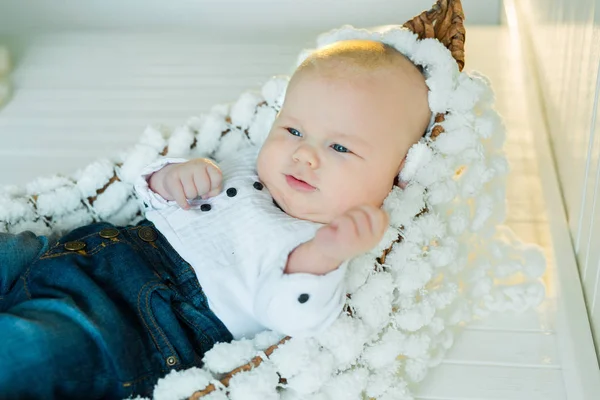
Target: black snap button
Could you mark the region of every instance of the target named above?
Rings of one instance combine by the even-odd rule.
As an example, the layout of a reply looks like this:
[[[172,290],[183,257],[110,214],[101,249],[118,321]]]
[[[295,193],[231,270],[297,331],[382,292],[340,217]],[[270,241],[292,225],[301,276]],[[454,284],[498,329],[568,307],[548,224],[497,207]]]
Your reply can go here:
[[[83,242],[77,241],[71,241],[73,242],[68,242],[64,244],[64,248],[67,250],[72,251],[78,251],[84,249],[86,246],[87,245]]]
[[[232,197],[236,196],[237,192],[237,189],[233,188],[228,188],[230,189],[227,189],[226,193],[228,197]]]
[[[209,204],[202,204],[200,208],[202,212],[203,211],[210,211],[211,209],[211,205]]]
[[[263,185],[263,184],[259,182],[255,182],[253,185],[254,188],[260,191],[261,190],[262,190],[264,186]]]
[[[107,229],[102,229],[99,233],[99,235],[100,237],[108,239],[113,238],[119,235],[119,231],[117,229],[113,228],[105,228]]]
[[[305,293],[303,294],[301,294],[298,298],[298,302],[302,304],[306,303],[309,299],[309,295]]]
[[[142,227],[138,232],[138,236],[144,241],[147,242],[152,242],[156,240],[158,236],[155,230],[148,226],[144,226],[146,227]]]
[[[176,364],[177,362],[177,358],[173,356],[169,356],[166,360],[167,365],[172,366]]]

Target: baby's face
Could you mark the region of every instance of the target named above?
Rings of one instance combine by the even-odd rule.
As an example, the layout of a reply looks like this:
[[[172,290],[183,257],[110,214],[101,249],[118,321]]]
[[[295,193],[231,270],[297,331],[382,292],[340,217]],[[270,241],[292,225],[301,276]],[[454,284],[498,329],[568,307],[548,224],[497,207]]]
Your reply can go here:
[[[411,97],[401,79],[392,79],[385,73],[348,79],[313,71],[304,71],[290,82],[284,103],[258,156],[257,168],[260,179],[267,187],[277,203],[286,213],[297,218],[323,223],[331,222],[335,217],[356,206],[370,204],[379,208],[392,187],[394,179],[410,146],[421,136],[422,131],[415,133],[415,115],[411,115]],[[421,114],[429,114],[429,108]]]

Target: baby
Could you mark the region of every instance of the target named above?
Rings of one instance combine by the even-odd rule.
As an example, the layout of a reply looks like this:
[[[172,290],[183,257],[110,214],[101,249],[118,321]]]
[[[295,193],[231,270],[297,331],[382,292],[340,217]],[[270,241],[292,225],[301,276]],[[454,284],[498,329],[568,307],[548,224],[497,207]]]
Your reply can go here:
[[[0,398],[120,398],[150,395],[156,381],[170,370],[200,366],[203,355],[216,343],[250,336],[268,328],[290,336],[313,335],[328,327],[340,314],[345,298],[343,279],[346,261],[377,246],[388,224],[387,216],[380,208],[401,169],[409,147],[420,139],[430,121],[427,86],[420,71],[395,49],[376,41],[342,41],[312,53],[297,69],[289,84],[283,105],[262,148],[249,147],[218,165],[209,159],[162,159],[147,167],[135,188],[145,205],[146,219],[137,225],[119,228],[103,222],[79,228],[53,243],[27,232],[17,235],[0,234],[0,366]]]

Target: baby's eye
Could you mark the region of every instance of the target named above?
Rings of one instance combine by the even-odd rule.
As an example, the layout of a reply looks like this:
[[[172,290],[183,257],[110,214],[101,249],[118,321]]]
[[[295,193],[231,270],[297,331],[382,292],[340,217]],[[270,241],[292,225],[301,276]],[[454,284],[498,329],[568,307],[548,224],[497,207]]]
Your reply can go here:
[[[345,147],[338,144],[334,144],[331,146],[336,152],[345,153],[347,153],[351,151]]]
[[[293,128],[289,128],[289,127],[285,129],[291,134],[291,135],[301,137],[302,135],[299,131]]]

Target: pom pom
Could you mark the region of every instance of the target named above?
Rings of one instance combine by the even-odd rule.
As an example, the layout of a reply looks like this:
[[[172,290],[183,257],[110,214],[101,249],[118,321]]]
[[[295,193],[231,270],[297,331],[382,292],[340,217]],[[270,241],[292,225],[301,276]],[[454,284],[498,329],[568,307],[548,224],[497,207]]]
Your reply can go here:
[[[399,375],[395,368],[387,368],[389,369],[379,370],[369,376],[366,388],[364,393],[370,398],[379,398],[394,385],[397,380],[399,379]]]
[[[232,130],[226,133],[221,139],[220,146],[214,154],[214,158],[217,160],[221,160],[235,153],[250,144],[244,132],[240,131],[236,129],[232,129]]]
[[[138,144],[128,153],[124,157],[121,167],[117,169],[117,173],[121,181],[133,184],[136,180],[145,166],[149,164],[157,158],[159,154],[155,148],[146,145]]]
[[[365,283],[369,275],[373,274],[376,262],[371,255],[365,254],[351,260],[348,265],[348,268],[345,276],[346,284],[346,289],[348,293],[352,294],[361,286]]]
[[[258,351],[263,351],[276,344],[283,339],[283,335],[279,333],[272,331],[264,331],[255,335],[252,341],[254,342],[254,346]]]
[[[225,119],[225,116],[220,113],[215,112],[207,115],[202,119],[202,124],[198,127],[197,142],[197,147],[207,154],[211,154],[217,150],[222,136],[228,129],[228,125]]]
[[[273,365],[267,362],[263,362],[257,367],[247,372],[234,375],[230,381],[229,390],[229,396],[231,400],[279,400],[279,395],[277,392],[277,386],[279,382],[279,376]]]
[[[407,188],[403,190],[395,186],[385,200],[382,208],[387,212],[390,218],[390,225],[397,228],[410,224],[415,215],[419,214],[426,206],[423,198],[424,189],[422,186],[416,183],[410,183]]]
[[[427,301],[423,301],[411,308],[403,309],[394,315],[394,319],[398,327],[411,332],[417,331],[430,322],[433,318],[436,312],[434,305]]]
[[[79,190],[71,183],[69,186],[61,187],[49,192],[44,193],[39,195],[36,202],[38,213],[43,215],[50,216],[66,214],[81,206],[81,196]]]
[[[411,293],[423,287],[432,277],[432,266],[423,260],[412,260],[401,264],[397,264],[393,270],[394,282],[399,293],[403,294],[407,293]]]
[[[382,33],[382,37],[381,41],[393,47],[406,56],[412,59],[411,56],[415,49],[417,45],[417,41],[418,35],[411,31],[407,29],[399,29],[395,27],[391,29],[385,29]]]
[[[288,83],[289,83],[289,77],[285,76],[277,76],[272,78],[264,84],[261,90],[262,96],[269,106],[274,109],[278,111],[283,104]]]
[[[0,220],[10,225],[18,222],[24,219],[29,220],[34,220],[36,217],[35,211],[29,197],[15,198],[0,194]]]
[[[319,357],[320,350],[315,339],[311,338],[295,338],[281,345],[269,358],[280,374],[287,379],[292,377],[299,373],[309,365],[315,358]]]
[[[462,126],[462,127],[451,131],[447,130],[444,134],[440,135],[433,143],[433,147],[443,154],[452,155],[458,155],[463,152],[468,148],[474,147],[476,144],[477,138],[474,132],[468,126]]]
[[[252,340],[240,339],[230,343],[216,343],[209,351],[205,353],[203,360],[205,368],[216,373],[225,373],[230,371],[245,363],[249,362],[257,354]]]
[[[214,391],[208,394],[203,397],[202,396],[202,400],[230,400],[230,399],[224,392],[220,391]]]
[[[167,145],[165,138],[169,135],[168,129],[163,126],[147,126],[140,138],[138,144],[147,146],[153,149],[157,153],[161,153]]]
[[[117,212],[127,201],[132,192],[132,185],[122,182],[115,182],[110,185],[107,188],[102,194],[98,195],[96,200],[94,203],[94,208],[99,217],[103,219],[108,219],[113,214]]]
[[[391,312],[391,306],[394,288],[392,276],[389,273],[381,272],[380,273],[370,276],[366,284],[354,293],[349,303],[356,312],[356,315],[362,319],[368,326],[375,330],[381,329],[384,325],[388,323]]]
[[[191,127],[187,125],[176,128],[168,142],[168,151],[167,156],[177,158],[183,158],[188,157],[190,153],[190,149],[193,144],[195,140],[195,135]]]
[[[248,136],[252,144],[260,146],[262,145],[268,136],[271,128],[276,117],[277,111],[270,107],[259,107],[254,120],[250,126],[248,130]]]
[[[524,267],[523,271],[531,278],[537,278],[541,277],[545,270],[546,266],[546,260],[541,248],[536,245],[523,245],[523,251],[522,258],[523,256]]]
[[[332,372],[334,371],[335,365],[334,357],[329,352],[321,351],[312,360],[312,364],[305,364],[301,372],[295,375],[294,377],[287,379],[287,387],[301,394],[310,394],[319,390],[324,384],[330,380]]]
[[[82,170],[80,170],[74,178],[77,180],[76,185],[81,193],[82,197],[91,197],[96,196],[98,190],[105,186],[115,174],[113,163],[108,160],[104,159],[103,160],[99,160],[89,165]]]
[[[235,104],[231,108],[230,117],[233,125],[243,130],[248,128],[252,122],[258,105],[263,99],[259,93],[249,92],[244,92],[239,98]]]
[[[192,395],[195,391],[201,390],[208,386],[212,377],[208,372],[198,368],[194,367],[183,371],[177,371],[173,370],[167,375],[163,379],[159,380],[153,391],[153,400],[179,400],[183,398],[187,398]]]
[[[422,141],[413,145],[409,150],[407,154],[405,164],[400,174],[400,178],[405,181],[410,181],[416,176],[417,172],[432,161],[434,155],[431,149]]]
[[[335,376],[326,384],[322,390],[330,399],[359,400],[363,400],[362,393],[366,387],[369,374],[367,370],[363,368],[357,368],[359,369],[350,370]]]
[[[356,358],[360,355],[367,341],[373,331],[364,322],[359,319],[350,317],[343,313],[332,325],[329,329],[317,337],[319,344],[329,351],[334,357],[338,368],[343,369],[347,368],[356,362]]]

